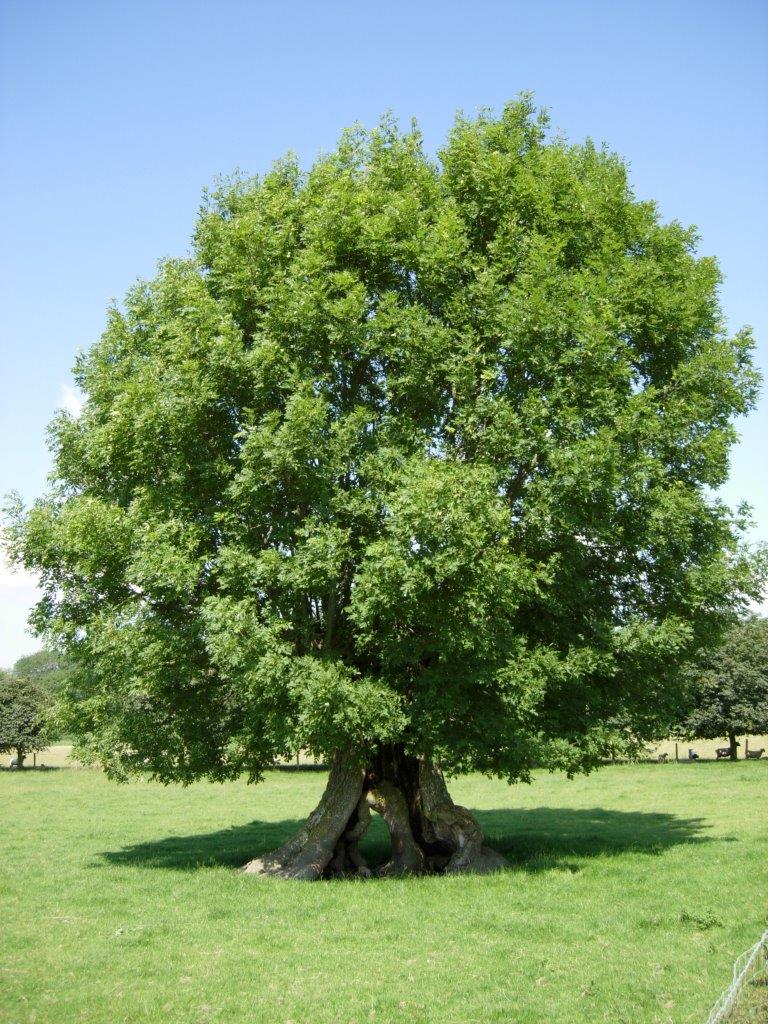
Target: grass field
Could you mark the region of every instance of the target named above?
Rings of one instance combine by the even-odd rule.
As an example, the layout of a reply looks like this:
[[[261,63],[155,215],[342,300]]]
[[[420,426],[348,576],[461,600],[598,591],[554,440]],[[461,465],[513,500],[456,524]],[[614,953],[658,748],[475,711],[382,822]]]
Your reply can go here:
[[[739,1001],[732,1019],[728,1024],[765,1024],[768,1019],[768,979],[764,978],[759,982],[746,987]]]
[[[616,766],[574,781],[541,774],[530,788],[470,777],[452,783],[457,800],[477,810],[490,839],[513,860],[513,869],[497,876],[306,884],[259,879],[232,870],[250,857],[281,842],[316,802],[325,780],[319,772],[274,772],[262,786],[200,784],[182,790],[143,782],[120,788],[92,770],[0,772],[1,892],[0,1015],[1,1024],[147,1024],[351,1024],[589,1024],[699,1024],[730,977],[732,962],[762,933],[768,918],[768,816],[765,811],[768,762]],[[379,821],[367,842],[369,855],[384,857],[385,837]]]

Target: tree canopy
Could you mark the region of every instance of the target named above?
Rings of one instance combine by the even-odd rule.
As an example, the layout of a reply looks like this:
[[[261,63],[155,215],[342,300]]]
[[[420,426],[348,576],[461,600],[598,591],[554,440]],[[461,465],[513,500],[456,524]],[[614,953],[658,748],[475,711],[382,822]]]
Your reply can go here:
[[[66,655],[48,650],[43,650],[21,657],[15,663],[11,672],[14,676],[31,680],[37,683],[43,690],[52,695],[58,694],[64,687],[68,679],[71,668],[70,662]]]
[[[728,737],[731,742],[731,756],[736,757],[736,736],[745,734],[759,735],[768,733],[768,618],[753,616],[734,625],[727,633],[722,644],[702,652],[688,670],[689,684],[687,710],[683,724],[683,734],[703,739]]]
[[[81,734],[80,748],[117,776],[147,769],[163,781],[259,775],[278,757],[306,747],[329,759],[344,751],[365,766],[376,751],[395,748],[454,772],[474,769],[524,780],[535,763],[576,771],[592,767],[618,740],[614,720],[642,738],[670,708],[670,670],[717,632],[756,585],[751,564],[738,548],[743,519],[715,495],[727,474],[734,418],[749,411],[758,391],[749,330],[728,336],[717,300],[719,271],[713,258],[697,256],[695,230],[660,221],[655,204],[635,199],[621,158],[592,144],[572,145],[549,135],[546,118],[525,97],[494,114],[458,118],[436,160],[425,154],[417,128],[402,133],[390,118],[371,131],[353,128],[306,172],[289,156],[260,178],[226,180],[205,197],[190,258],[163,261],[154,280],[137,284],[110,314],[104,336],[76,362],[75,379],[86,399],[80,417],[61,412],[50,428],[56,476],[52,492],[28,510],[17,509],[12,541],[16,557],[40,574],[46,593],[33,618],[38,631],[79,664],[70,728]]]
[[[48,744],[47,723],[48,698],[44,691],[32,681],[6,674],[0,680],[0,751],[7,752],[12,751],[16,753],[17,766],[21,768],[27,754],[44,749]]]

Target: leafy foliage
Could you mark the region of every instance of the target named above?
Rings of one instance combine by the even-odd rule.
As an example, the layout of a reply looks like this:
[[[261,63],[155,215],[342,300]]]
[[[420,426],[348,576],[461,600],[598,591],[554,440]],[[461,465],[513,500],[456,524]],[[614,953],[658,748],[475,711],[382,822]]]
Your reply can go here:
[[[707,739],[746,734],[759,735],[768,733],[768,619],[754,616],[733,626],[728,632],[722,645],[702,653],[690,670],[687,714],[684,719],[683,730],[686,735]]]
[[[87,401],[79,419],[62,412],[50,428],[57,480],[51,495],[16,513],[10,536],[15,556],[40,573],[47,593],[34,615],[36,629],[77,661],[69,726],[82,736],[80,754],[99,760],[117,777],[146,767],[163,780],[259,775],[273,759],[307,744],[322,755],[393,739],[453,770],[478,769],[516,779],[540,762],[574,771],[589,768],[618,741],[609,720],[649,735],[672,707],[671,668],[711,639],[757,585],[753,564],[738,547],[744,519],[711,495],[726,478],[733,417],[751,409],[758,389],[748,330],[728,337],[717,302],[718,270],[713,259],[696,257],[694,231],[659,221],[654,205],[634,199],[622,160],[604,150],[548,138],[546,120],[525,97],[496,115],[457,120],[436,162],[424,154],[417,129],[402,134],[390,119],[371,132],[353,128],[305,174],[289,157],[261,179],[225,181],[207,198],[197,223],[193,258],[163,262],[155,279],[133,288],[74,372]]]
[[[5,752],[11,751],[16,752],[22,757],[28,753],[44,749],[48,745],[47,726],[47,715],[48,699],[44,691],[36,684],[28,679],[6,675],[0,682],[0,751]]]
[[[29,679],[37,683],[43,690],[52,695],[56,695],[66,684],[72,667],[67,657],[48,650],[42,650],[33,654],[25,656],[17,660],[13,667],[12,674],[20,678]]]

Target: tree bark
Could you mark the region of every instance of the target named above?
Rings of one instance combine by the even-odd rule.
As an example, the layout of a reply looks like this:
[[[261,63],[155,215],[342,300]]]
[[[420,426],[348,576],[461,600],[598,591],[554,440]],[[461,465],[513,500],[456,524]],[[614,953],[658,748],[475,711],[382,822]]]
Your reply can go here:
[[[440,768],[428,760],[407,755],[399,745],[381,745],[371,754],[365,767],[339,752],[333,759],[327,787],[316,809],[292,838],[276,851],[248,863],[245,872],[308,880],[324,877],[387,877],[433,873],[486,873],[501,870],[508,864],[504,857],[486,845],[481,827],[470,811],[453,803]],[[371,809],[382,816],[390,832],[391,856],[385,864],[371,869],[357,848],[369,825]]]
[[[413,834],[408,805],[402,791],[392,782],[384,779],[367,791],[366,797],[368,805],[382,816],[389,829],[391,844],[391,859],[376,872],[382,876],[399,876],[409,874],[422,874],[425,869],[425,857]]]
[[[730,748],[730,759],[734,761],[738,759],[738,746],[736,734],[732,733],[728,733],[729,744]]]
[[[244,868],[247,873],[274,875],[290,878],[313,880],[322,876],[335,854],[337,845],[347,831],[350,820],[356,814],[362,791],[364,770],[352,761],[337,754],[333,761],[326,789],[318,805],[295,835],[285,844],[271,853],[251,861]]]
[[[21,747],[17,747],[17,770],[22,770],[26,756],[24,749]]]
[[[500,870],[509,864],[503,856],[485,845],[483,831],[476,819],[466,808],[454,804],[440,769],[422,758],[419,762],[419,781],[418,796],[423,835],[429,844],[441,846],[450,853],[444,867],[445,873],[488,873]]]

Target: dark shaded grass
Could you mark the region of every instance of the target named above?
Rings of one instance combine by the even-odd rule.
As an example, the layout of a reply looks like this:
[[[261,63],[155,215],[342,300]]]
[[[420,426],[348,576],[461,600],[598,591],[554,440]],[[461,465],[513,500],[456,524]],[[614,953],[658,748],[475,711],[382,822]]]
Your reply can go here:
[[[653,855],[678,844],[707,842],[704,818],[682,818],[671,814],[614,811],[600,808],[539,807],[531,809],[495,809],[476,812],[490,843],[510,860],[513,869],[531,871],[559,869],[579,870],[572,858],[621,855],[629,851]],[[275,822],[256,821],[207,834],[176,836],[130,845],[118,850],[101,852],[98,860],[112,864],[183,870],[217,866],[236,868],[286,842],[302,823],[301,818]],[[389,844],[385,826],[375,817],[361,849],[372,864],[381,863],[388,858]]]

